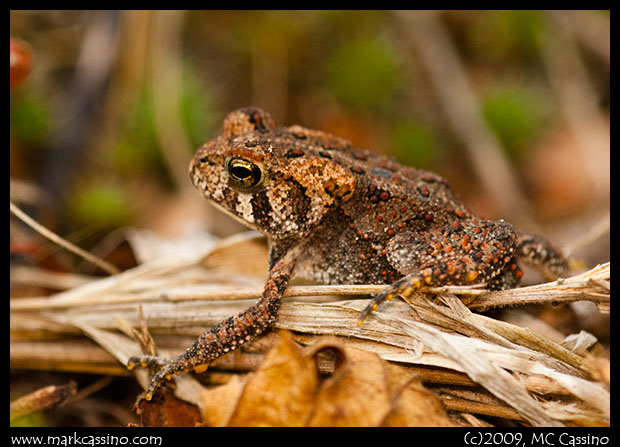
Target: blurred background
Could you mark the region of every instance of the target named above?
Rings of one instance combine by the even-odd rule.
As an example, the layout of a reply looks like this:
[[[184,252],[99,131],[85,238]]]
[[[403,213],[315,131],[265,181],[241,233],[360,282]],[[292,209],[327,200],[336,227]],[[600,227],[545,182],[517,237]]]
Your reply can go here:
[[[20,60],[27,77],[11,75],[10,116],[10,158],[11,200],[41,224],[125,270],[140,260],[126,246],[134,229],[178,240],[206,232],[222,237],[244,228],[212,209],[189,182],[187,168],[197,147],[219,134],[226,113],[249,104],[269,111],[280,125],[298,124],[346,137],[360,147],[393,157],[401,163],[439,172],[474,212],[491,219],[505,218],[524,230],[541,232],[581,258],[584,268],[609,260],[610,106],[610,11],[10,11],[10,34],[24,45]],[[11,265],[28,265],[88,274],[100,273],[89,264],[46,241],[11,216]],[[12,284],[12,296],[33,295],[33,290]]]
[[[192,212],[176,202],[187,194],[190,209],[203,200],[188,182],[187,165],[197,147],[219,134],[223,117],[237,107],[252,105],[267,109],[281,125],[300,124],[346,137],[360,147],[395,157],[401,163],[430,169],[446,177],[459,195],[477,212],[488,218],[502,217],[524,226],[562,221],[609,208],[609,13],[605,11],[447,11],[443,12],[343,11],[10,11],[11,35],[28,43],[31,53],[31,73],[11,94],[11,160],[12,194],[29,195],[19,188],[27,185],[41,218],[65,235],[79,233],[75,238],[90,246],[113,229],[128,225],[150,228],[170,237],[192,230],[173,216]],[[224,233],[231,226],[205,222],[216,233]]]

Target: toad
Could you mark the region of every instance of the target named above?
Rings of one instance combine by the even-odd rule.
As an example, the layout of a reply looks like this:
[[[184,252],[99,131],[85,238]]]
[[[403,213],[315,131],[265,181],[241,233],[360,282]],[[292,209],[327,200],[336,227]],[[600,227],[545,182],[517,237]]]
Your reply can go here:
[[[203,371],[212,362],[268,330],[276,321],[282,297],[292,275],[327,284],[388,284],[385,290],[374,298],[360,316],[360,322],[386,300],[398,295],[407,296],[426,286],[459,285],[480,285],[493,291],[517,286],[523,273],[518,263],[522,261],[539,268],[551,279],[564,274],[568,265],[562,254],[541,236],[518,232],[505,220],[489,221],[476,216],[457,198],[443,178],[431,172],[401,165],[389,159],[355,147],[351,142],[324,132],[299,126],[279,127],[269,114],[257,108],[247,107],[230,113],[225,119],[223,134],[199,148],[189,166],[191,181],[204,197],[224,212],[268,237],[270,243],[268,275],[261,298],[246,310],[221,322],[206,332],[183,354],[172,358],[151,356],[131,357],[128,366],[160,366],[144,395],[148,400],[162,381],[181,371]]]

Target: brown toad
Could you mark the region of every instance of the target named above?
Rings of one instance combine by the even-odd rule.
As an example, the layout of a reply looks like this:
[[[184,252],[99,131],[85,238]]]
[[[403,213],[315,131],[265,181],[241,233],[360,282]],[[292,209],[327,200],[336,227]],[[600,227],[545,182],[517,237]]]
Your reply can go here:
[[[193,183],[211,202],[246,225],[266,235],[270,239],[269,273],[262,296],[254,305],[205,332],[184,354],[170,359],[148,356],[130,358],[129,367],[139,364],[161,366],[144,395],[149,400],[161,381],[182,370],[204,370],[208,364],[271,327],[276,320],[282,296],[292,274],[327,284],[390,284],[361,315],[362,320],[383,301],[397,294],[408,295],[420,287],[454,284],[480,284],[491,290],[516,287],[522,274],[516,259],[532,263],[551,277],[562,275],[566,268],[564,257],[542,237],[519,233],[507,222],[483,220],[469,212],[441,177],[423,170],[400,165],[386,158],[356,148],[348,141],[323,132],[296,126],[278,127],[269,114],[259,109],[247,107],[230,113],[224,121],[224,133],[199,149],[190,165],[190,176]]]

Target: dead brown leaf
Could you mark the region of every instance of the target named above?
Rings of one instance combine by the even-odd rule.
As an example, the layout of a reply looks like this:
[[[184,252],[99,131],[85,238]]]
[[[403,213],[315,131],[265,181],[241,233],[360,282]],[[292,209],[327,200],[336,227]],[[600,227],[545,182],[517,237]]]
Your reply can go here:
[[[138,404],[138,412],[140,416],[141,426],[146,427],[193,427],[200,423],[200,416],[198,411],[195,406],[177,398],[165,388],[157,394],[152,401],[141,400]]]
[[[381,426],[397,427],[406,426],[426,427],[433,426],[447,427],[456,425],[447,417],[446,411],[440,400],[420,383],[416,381],[411,381],[402,389],[390,411],[382,422]]]
[[[205,391],[202,396],[204,421],[207,425],[242,426],[302,426],[306,415],[311,407],[318,381],[315,364],[312,357],[304,356],[286,332],[278,344],[267,355],[263,363],[256,372],[247,376],[245,381],[233,381],[221,387]]]
[[[304,351],[292,340],[288,332],[281,332],[279,342],[268,354],[259,369],[242,380],[234,379],[225,385],[207,390],[201,395],[204,424],[211,426],[453,426],[439,399],[415,380],[405,369],[382,360],[375,354],[347,346],[334,338],[326,337]],[[334,374],[322,380],[318,374],[317,357],[330,352],[335,358]]]

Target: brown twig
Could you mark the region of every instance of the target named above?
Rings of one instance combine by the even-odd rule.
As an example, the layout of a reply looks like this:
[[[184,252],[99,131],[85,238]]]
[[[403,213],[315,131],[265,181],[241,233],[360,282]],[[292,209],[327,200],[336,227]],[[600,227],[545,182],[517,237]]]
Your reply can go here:
[[[55,407],[67,399],[76,394],[77,390],[77,384],[72,381],[65,385],[53,385],[45,387],[12,401],[10,405],[10,422],[33,412]]]

